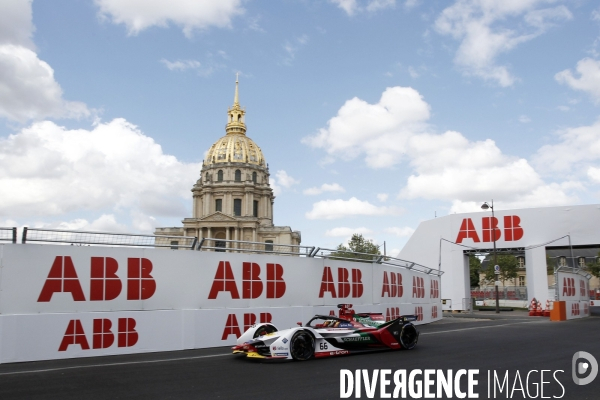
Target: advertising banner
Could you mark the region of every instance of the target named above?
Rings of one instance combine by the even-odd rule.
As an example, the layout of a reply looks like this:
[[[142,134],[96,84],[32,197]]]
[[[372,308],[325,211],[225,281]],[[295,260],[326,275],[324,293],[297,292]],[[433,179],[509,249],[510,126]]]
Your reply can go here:
[[[589,283],[588,279],[581,275],[567,272],[557,272],[558,300],[571,301],[589,301]]]

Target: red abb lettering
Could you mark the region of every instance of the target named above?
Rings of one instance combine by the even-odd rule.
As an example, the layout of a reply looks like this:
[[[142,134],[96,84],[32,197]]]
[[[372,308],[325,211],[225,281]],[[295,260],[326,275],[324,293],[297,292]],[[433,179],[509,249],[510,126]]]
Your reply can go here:
[[[436,306],[432,306],[432,319],[438,318],[438,307]]]
[[[281,298],[285,294],[286,288],[286,284],[283,278],[283,268],[281,265],[272,263],[267,263],[267,298]]]
[[[519,216],[513,215],[509,216],[504,216],[504,241],[517,241],[523,238],[524,232],[523,228],[520,225],[521,221]],[[482,224],[483,242],[491,242],[501,239],[502,232],[498,224],[498,219],[495,217],[482,217]],[[464,218],[462,222],[456,239],[456,243],[461,243],[465,239],[470,239],[477,244],[480,240],[472,220],[471,218]]]
[[[498,227],[498,219],[494,217],[482,217],[483,238],[483,242],[491,242],[499,240],[501,236],[501,231]]]
[[[350,295],[355,298],[361,297],[364,289],[362,281],[362,273],[360,269],[352,269],[350,274],[347,268],[338,268],[338,290],[336,295],[335,283],[332,272],[330,267],[325,266],[323,272],[321,284],[320,286],[319,297],[323,298],[325,293],[329,292],[332,298],[346,298]],[[352,282],[348,281],[351,275]]]
[[[242,335],[241,330],[240,330],[237,318],[235,314],[229,314],[226,323],[222,336],[221,340],[227,340],[228,336],[233,334],[238,338]],[[256,323],[257,316],[252,313],[246,313],[243,315],[244,327],[244,331],[248,329]],[[260,323],[272,323],[272,315],[269,313],[259,313],[259,319]]]
[[[263,289],[263,284],[259,276],[260,274],[260,267],[257,263],[245,262],[243,264],[243,276],[242,295],[244,299],[255,299],[259,297],[262,293]]]
[[[504,216],[504,221],[505,241],[516,241],[520,240],[523,236],[524,232],[522,227],[520,227],[520,218],[517,216]]]
[[[115,336],[111,329],[113,325],[111,320],[107,319],[94,319],[92,322],[93,330],[92,337],[93,349],[102,349],[107,348],[113,345],[115,340]],[[65,352],[70,345],[80,345],[82,350],[89,350],[90,348],[82,325],[80,320],[71,320],[69,323],[58,350]],[[139,337],[138,333],[135,329],[136,325],[135,319],[131,318],[118,318],[118,331],[117,335],[118,347],[133,347],[137,342]]]
[[[59,292],[70,292],[74,301],[85,301],[85,297],[82,290],[74,265],[70,256],[57,256],[54,261],[43,287],[38,298],[38,302],[49,302],[51,299],[53,294]]]
[[[80,345],[82,350],[88,350],[89,346],[80,320],[71,320],[66,330],[65,334],[59,347],[58,351],[66,351],[69,345],[76,344]]]
[[[383,279],[382,292],[381,297],[385,297],[386,293],[388,297],[403,297],[402,274],[400,273],[389,272],[389,277],[387,271],[384,271],[383,275]]]
[[[430,285],[430,298],[439,298],[439,281],[435,280],[431,280]]]
[[[113,300],[120,294],[122,287],[121,281],[116,274],[119,265],[115,259],[108,257],[91,257],[90,301],[96,301]]]
[[[422,321],[423,319],[423,308],[422,306],[418,306],[416,307],[415,308],[415,314],[417,317],[417,321]]]
[[[128,272],[127,283],[128,287],[127,300],[145,300],[150,298],[156,292],[156,283],[151,274],[153,267],[151,261],[145,258],[128,258]]]
[[[386,322],[388,322],[396,319],[400,317],[400,311],[399,307],[389,307],[391,308],[386,308]]]
[[[469,238],[476,242],[481,242],[478,236],[473,223],[470,218],[465,218],[467,219],[463,219],[456,241],[456,243],[462,243],[463,239]]]
[[[227,261],[221,261],[218,266],[209,295],[208,299],[216,299],[219,292],[226,291],[230,292],[231,298],[234,299],[240,299],[238,292],[233,273],[230,263]],[[237,320],[236,325],[237,327]]]
[[[574,296],[576,293],[574,281],[574,278],[570,278],[567,277],[563,278],[563,290],[562,295],[565,296]]]
[[[96,349],[109,348],[114,342],[114,335],[111,330],[112,326],[112,323],[110,319],[94,319],[93,324],[93,348]]]
[[[424,278],[422,277],[413,277],[413,286],[412,297],[415,298],[424,298],[425,294],[424,282]]]

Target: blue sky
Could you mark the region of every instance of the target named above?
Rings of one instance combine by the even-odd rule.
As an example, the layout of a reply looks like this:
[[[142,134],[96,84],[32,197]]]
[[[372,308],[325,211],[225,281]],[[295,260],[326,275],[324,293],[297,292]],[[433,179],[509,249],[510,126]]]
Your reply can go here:
[[[236,73],[240,74],[240,102],[246,109],[247,133],[263,150],[276,194],[274,223],[302,231],[302,244],[334,247],[359,231],[396,255],[420,221],[451,213],[477,211],[482,202],[494,199],[497,209],[598,203],[600,195],[600,6],[594,1],[517,0],[513,1],[288,0],[275,2],[232,0],[59,0],[51,1],[4,0],[0,4],[0,225],[150,233],[157,226],[179,226],[182,218],[191,216],[191,188],[198,177],[205,151],[224,134],[227,107],[232,106]]]

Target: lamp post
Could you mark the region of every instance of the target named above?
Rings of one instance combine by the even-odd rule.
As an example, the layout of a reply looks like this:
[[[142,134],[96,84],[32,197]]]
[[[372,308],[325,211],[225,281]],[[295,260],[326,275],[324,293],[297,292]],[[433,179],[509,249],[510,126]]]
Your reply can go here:
[[[494,265],[494,269],[497,264],[496,236],[496,228],[494,225],[495,218],[494,213],[493,198],[490,205],[485,201],[481,207],[484,211],[485,210],[491,209],[492,213],[492,219],[490,225],[492,232],[493,247]],[[499,306],[499,298],[498,281],[498,277],[495,277],[495,289],[496,309],[496,313],[500,313]]]

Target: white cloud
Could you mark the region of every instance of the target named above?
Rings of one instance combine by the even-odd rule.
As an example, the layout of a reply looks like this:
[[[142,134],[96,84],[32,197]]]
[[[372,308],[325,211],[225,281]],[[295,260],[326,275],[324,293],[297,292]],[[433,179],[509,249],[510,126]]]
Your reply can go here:
[[[164,59],[159,60],[170,70],[180,71],[184,71],[188,69],[198,69],[203,65],[199,61],[195,60],[181,60],[171,61]]]
[[[300,182],[289,175],[288,175],[286,171],[282,170],[278,170],[276,173],[276,177],[278,184],[286,188],[290,188],[290,187],[299,183]]]
[[[587,174],[588,178],[596,183],[600,183],[600,168],[593,167],[589,167],[587,171]]]
[[[343,237],[350,238],[354,234],[362,234],[363,236],[371,234],[373,231],[365,227],[354,228],[344,227],[337,227],[332,229],[325,232],[325,236],[334,237]]]
[[[561,111],[566,112],[570,110],[570,107],[562,105],[561,106],[557,106],[557,109]]]
[[[415,230],[413,228],[407,227],[391,227],[384,229],[384,232],[392,234],[399,237],[409,237],[413,234]]]
[[[539,149],[533,159],[534,163],[539,170],[553,174],[569,174],[585,175],[590,165],[600,160],[600,120],[590,126],[583,126],[575,128],[570,128],[558,133],[558,137],[560,141],[556,144],[546,145]]]
[[[428,105],[417,91],[411,88],[399,87],[392,87],[385,90],[377,104],[370,104],[356,97],[347,101],[339,110],[337,115],[329,120],[326,128],[321,128],[316,135],[303,138],[302,142],[316,148],[323,148],[330,154],[346,159],[352,159],[364,153],[367,165],[373,168],[381,168],[393,166],[402,160],[407,149],[407,140],[414,134],[423,131],[426,126],[425,122],[429,117],[430,110]]]
[[[461,41],[453,62],[461,68],[465,75],[473,75],[488,80],[494,81],[501,86],[511,86],[517,79],[509,72],[507,65],[497,65],[496,60],[499,55],[511,50],[521,43],[528,41],[544,33],[556,23],[573,18],[571,12],[563,5],[552,8],[539,8],[554,1],[550,0],[527,0],[505,1],[469,0],[458,0],[451,6],[445,9],[437,19],[435,23],[435,29],[440,33]]]
[[[186,210],[182,203],[183,198],[188,200],[190,185],[197,177],[200,164],[184,164],[172,156],[164,154],[161,147],[137,128],[123,119],[116,119],[110,122],[97,124],[92,130],[68,130],[49,121],[36,123],[7,138],[0,139],[0,214],[21,217],[58,215],[85,210],[110,214],[107,210],[131,212],[140,227],[149,221],[139,214],[162,216],[182,216]]]
[[[131,232],[126,226],[117,222],[115,216],[111,214],[104,214],[95,220],[91,221],[81,218],[68,221],[53,222],[47,223],[41,223],[39,222],[32,225],[37,228],[68,230],[93,231],[102,232],[120,232],[124,233]]]
[[[31,15],[31,6],[32,0],[3,0],[0,4],[0,45],[7,44],[11,44],[25,47],[31,49],[35,48],[32,39],[34,28]]]
[[[206,0],[202,1],[188,0],[94,0],[99,9],[99,15],[103,18],[111,19],[114,24],[123,24],[127,27],[129,35],[136,35],[143,30],[153,26],[166,27],[170,22],[181,27],[186,37],[191,37],[194,30],[203,30],[211,27],[226,28],[230,27],[233,18],[244,13],[241,0]]]
[[[323,184],[319,187],[314,187],[303,190],[303,194],[308,195],[316,195],[320,194],[324,192],[345,192],[345,189],[337,183],[332,183],[334,184]]]
[[[519,116],[518,121],[519,119],[519,122],[523,123],[527,123],[531,122],[531,120],[528,116],[524,115],[520,115],[522,116]]]
[[[91,115],[84,103],[65,101],[62,97],[62,90],[59,84],[55,81],[53,69],[45,62],[39,59],[34,50],[34,46],[31,39],[34,28],[32,23],[31,10],[31,1],[21,1],[10,0],[0,2],[0,117],[4,117],[15,121],[24,122],[29,119],[39,119],[47,117],[65,118],[77,118]]]
[[[377,194],[377,196],[378,200],[382,202],[386,202],[389,196],[388,194],[384,193],[379,193],[381,194]]]
[[[567,69],[555,74],[555,79],[560,83],[567,84],[571,89],[587,92],[596,102],[600,100],[600,61],[588,58],[584,58],[577,63],[576,70],[580,77],[575,77],[571,71]]]
[[[358,12],[374,12],[382,9],[394,7],[396,3],[396,0],[329,0],[333,3],[346,12],[350,17]],[[415,2],[412,0],[407,2],[407,7],[411,7],[412,5],[408,3]]]
[[[575,184],[548,184],[526,159],[504,155],[493,140],[471,141],[458,132],[448,131],[442,134],[430,133],[427,121],[429,117],[429,106],[414,89],[396,87],[386,89],[378,104],[369,104],[357,98],[349,100],[317,135],[303,139],[304,143],[326,150],[330,156],[350,160],[364,154],[367,166],[374,168],[391,167],[406,160],[413,170],[398,196],[403,199],[426,199],[456,202],[456,206],[489,198],[495,198],[500,201],[511,201],[515,204],[563,204],[576,198],[568,193],[581,189]],[[328,214],[337,215],[334,209],[338,204],[331,203],[316,203],[307,216],[325,218]],[[570,162],[578,158],[563,156],[571,153],[561,149],[562,157],[555,153],[548,157],[551,162]],[[585,146],[595,149],[593,144],[587,143],[581,146],[581,153],[589,155],[590,151]],[[547,201],[542,199],[540,193],[554,193]],[[577,183],[577,178],[566,181]]]
[[[298,37],[291,41],[286,41],[283,46],[286,53],[286,55],[283,60],[283,64],[288,66],[292,65],[297,53],[301,47],[306,45],[309,41],[309,37],[305,34],[299,37]]]
[[[335,219],[353,216],[373,216],[398,215],[403,211],[395,207],[378,207],[366,201],[362,201],[354,197],[347,200],[337,199],[320,201],[313,204],[313,209],[305,214],[306,218],[313,220],[316,219]]]

